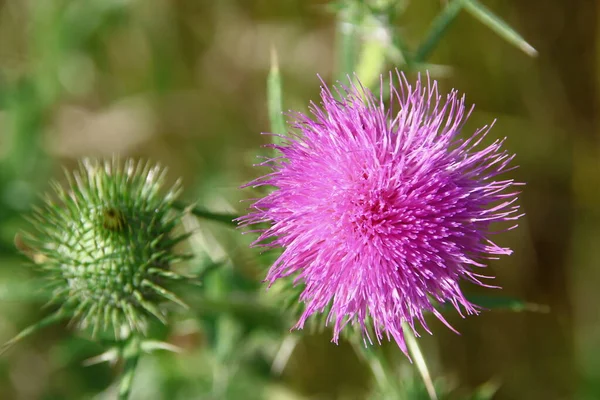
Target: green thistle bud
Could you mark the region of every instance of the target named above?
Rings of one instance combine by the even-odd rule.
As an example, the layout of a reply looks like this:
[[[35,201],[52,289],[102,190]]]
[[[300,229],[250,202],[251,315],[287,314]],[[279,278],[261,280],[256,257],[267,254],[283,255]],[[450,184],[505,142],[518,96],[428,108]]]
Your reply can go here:
[[[24,236],[25,243],[34,253],[33,259],[49,279],[52,293],[51,303],[60,306],[55,314],[69,317],[82,329],[91,328],[94,335],[98,331],[112,331],[117,339],[125,338],[132,332],[145,333],[150,317],[164,322],[164,312],[161,308],[162,300],[168,300],[184,305],[177,296],[163,287],[165,283],[182,277],[171,270],[172,264],[187,257],[174,253],[174,246],[185,239],[187,235],[174,236],[173,229],[180,222],[183,212],[174,209],[173,204],[180,190],[179,183],[165,193],[161,193],[165,178],[165,170],[151,164],[127,160],[121,167],[117,159],[107,162],[84,160],[73,174],[67,174],[69,183],[66,189],[54,182],[55,196],[47,197],[45,206],[35,209],[32,219],[34,231]]]

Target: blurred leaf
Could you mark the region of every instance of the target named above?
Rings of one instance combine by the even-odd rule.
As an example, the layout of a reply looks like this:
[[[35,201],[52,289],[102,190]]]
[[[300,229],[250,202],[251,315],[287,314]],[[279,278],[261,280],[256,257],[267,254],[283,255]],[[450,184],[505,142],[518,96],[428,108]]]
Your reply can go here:
[[[375,379],[375,384],[368,399],[378,400],[382,399],[387,400],[405,399],[414,400],[429,400],[437,398],[435,393],[440,393],[440,398],[447,399],[448,389],[443,379],[437,379],[427,385],[418,374],[414,365],[407,363],[402,363],[394,362],[388,359],[381,346],[375,346],[365,347],[361,341],[355,340],[350,341],[358,356],[369,365]]]
[[[64,10],[61,23],[62,33],[61,38],[65,45],[65,47],[76,48],[84,47],[91,39],[91,38],[104,30],[113,26],[124,20],[127,15],[127,10],[130,6],[129,1],[125,0],[84,0],[70,3]]]
[[[226,298],[209,298],[204,296],[200,298],[196,298],[192,304],[195,310],[201,315],[208,315],[217,316],[223,314],[229,314],[235,316],[236,319],[245,323],[248,328],[260,328],[278,331],[284,331],[287,326],[283,315],[280,310],[260,303],[250,296],[234,295],[229,294]]]
[[[388,47],[386,51],[387,52],[386,56],[393,64],[400,65],[406,65],[409,69],[413,63],[412,55],[411,55],[407,46],[403,38],[399,32],[394,33],[392,39],[392,43]]]
[[[30,78],[22,78],[14,83],[10,89],[5,92],[5,103],[7,114],[6,136],[10,136],[8,140],[10,150],[2,164],[9,169],[9,179],[13,179],[17,175],[22,179],[36,173],[40,174],[36,170],[39,165],[39,160],[42,156],[41,141],[40,137],[44,116],[43,107],[40,103],[40,96],[39,89]],[[15,182],[9,180],[8,185]]]
[[[379,390],[386,392],[390,390],[396,392],[397,382],[395,378],[393,369],[389,364],[382,350],[379,346],[367,346],[356,336],[350,340],[350,343],[353,347],[358,357],[369,366]]]
[[[371,88],[377,81],[384,67],[386,59],[386,55],[390,46],[389,30],[385,16],[377,16],[373,15],[369,19],[367,38],[362,47],[356,69],[356,73],[362,84],[367,87]]]
[[[477,0],[451,0],[434,20],[432,24],[427,37],[418,49],[415,56],[415,61],[419,63],[423,62],[427,59],[438,44],[450,25],[455,19],[458,14],[463,8],[487,26],[506,40],[520,49],[530,56],[536,56],[537,52],[529,43],[512,28],[500,18],[494,14]]]
[[[273,358],[271,366],[271,373],[276,376],[280,376],[284,370],[289,361],[292,354],[296,348],[300,340],[298,335],[288,334],[282,341],[276,354]]]
[[[223,261],[218,261],[214,262],[208,259],[203,262],[195,264],[193,271],[193,275],[196,277],[196,281],[200,282],[200,285],[202,285],[206,277],[210,274],[225,266],[227,262]]]
[[[243,330],[238,318],[233,318],[225,313],[221,313],[217,320],[217,328],[216,343],[214,350],[217,360],[221,363],[225,364],[229,360],[235,358],[235,354],[239,349],[239,345],[243,337]]]
[[[282,86],[276,50],[272,47],[271,52],[271,65],[267,81],[267,93],[268,111],[270,122],[271,133],[279,135],[284,135],[286,132],[286,127],[283,115],[282,104]],[[273,136],[273,141],[278,142],[278,136]]]
[[[415,63],[421,63],[427,60],[427,59],[438,44],[450,25],[455,19],[463,6],[463,0],[451,0],[434,20],[429,28],[429,32],[426,38],[416,51],[414,59]]]
[[[31,335],[44,328],[54,324],[63,320],[69,317],[69,313],[62,311],[58,311],[44,318],[36,323],[31,325],[24,329],[18,334],[0,347],[0,355],[7,351],[9,349],[15,344],[21,340]]]
[[[464,5],[464,9],[507,41],[523,51],[530,56],[537,56],[537,51],[530,44],[526,42],[524,38],[500,18],[482,4],[477,0],[462,0]]]
[[[413,62],[409,51],[400,32],[392,27],[392,23],[396,20],[397,15],[405,10],[407,2],[400,0],[364,0],[360,2],[363,6],[362,24],[360,31],[364,41],[356,70],[358,76],[364,85],[371,88],[376,84],[379,77],[386,67],[386,61],[390,61],[397,66],[405,65],[409,67]]]
[[[0,301],[5,303],[10,302],[37,301],[46,301],[51,297],[52,293],[48,286],[48,281],[15,279],[11,278],[4,278],[0,283]]]
[[[468,400],[491,400],[500,388],[500,383],[494,380],[491,380],[479,386],[474,392],[471,396],[469,396]]]
[[[362,9],[358,1],[351,1],[338,2],[336,6],[337,18],[337,43],[336,48],[338,53],[337,80],[341,81],[345,81],[347,76],[352,74],[355,70],[355,65],[359,48],[359,28],[362,24]]]

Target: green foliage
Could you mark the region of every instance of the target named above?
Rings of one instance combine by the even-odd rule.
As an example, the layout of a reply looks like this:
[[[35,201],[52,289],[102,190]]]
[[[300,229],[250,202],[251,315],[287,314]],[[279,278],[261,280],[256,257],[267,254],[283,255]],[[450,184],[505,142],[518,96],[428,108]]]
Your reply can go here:
[[[528,55],[531,56],[537,56],[537,52],[523,37],[500,18],[483,5],[477,0],[464,0],[464,9],[508,42],[520,49]]]
[[[461,11],[465,10],[507,41],[531,56],[535,56],[537,52],[529,43],[505,22],[476,0],[451,0],[443,3],[442,9],[432,22],[428,32],[418,46],[413,50],[408,47],[401,31],[393,26],[393,22],[405,11],[408,2],[401,0],[341,0],[331,4],[330,10],[336,14],[338,19],[338,44],[337,49],[339,57],[337,78],[341,81],[345,81],[345,75],[356,73],[365,86],[370,87],[378,83],[379,75],[387,69],[390,63],[405,70],[425,70],[431,67],[427,62],[432,53],[438,46]]]

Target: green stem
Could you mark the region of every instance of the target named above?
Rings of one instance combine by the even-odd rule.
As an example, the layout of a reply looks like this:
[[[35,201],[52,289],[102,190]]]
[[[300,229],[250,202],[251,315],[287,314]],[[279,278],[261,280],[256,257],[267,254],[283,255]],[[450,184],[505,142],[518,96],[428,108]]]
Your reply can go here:
[[[299,341],[299,336],[292,334],[288,334],[283,340],[272,362],[271,368],[271,372],[276,376],[280,376],[284,370],[287,364]]]
[[[206,210],[198,207],[194,207],[188,206],[180,202],[176,202],[172,204],[174,208],[180,210],[186,210],[197,217],[218,222],[219,222],[233,226],[237,226],[237,224],[234,220],[238,218],[239,216],[231,214],[215,213]]]
[[[403,326],[405,340],[409,351],[422,378],[429,396],[431,400],[438,400],[438,398],[423,354],[417,342],[413,332],[405,323]]]
[[[142,352],[141,343],[141,339],[137,336],[132,336],[125,345],[123,352],[123,356],[125,361],[125,365],[120,384],[118,398],[120,400],[128,400],[131,392],[134,376],[138,362]]]
[[[392,44],[388,52],[390,58],[395,64],[403,66],[410,70],[413,65],[413,59],[401,33],[397,32],[392,35]]]
[[[378,387],[382,389],[388,388],[390,383],[387,374],[392,370],[379,347],[367,347],[357,339],[350,341],[355,351],[359,357],[366,361],[370,368]]]
[[[339,81],[346,81],[347,76],[354,72],[359,47],[358,32],[361,22],[361,17],[356,9],[357,5],[351,2],[338,12],[337,19],[337,30],[336,34],[338,58],[337,72],[336,76]]]
[[[272,47],[271,52],[271,65],[267,80],[267,102],[270,125],[271,132],[280,135],[284,135],[287,131],[283,114],[282,103],[282,85],[281,78],[276,50]],[[273,135],[273,139],[276,144],[280,141],[279,137]]]

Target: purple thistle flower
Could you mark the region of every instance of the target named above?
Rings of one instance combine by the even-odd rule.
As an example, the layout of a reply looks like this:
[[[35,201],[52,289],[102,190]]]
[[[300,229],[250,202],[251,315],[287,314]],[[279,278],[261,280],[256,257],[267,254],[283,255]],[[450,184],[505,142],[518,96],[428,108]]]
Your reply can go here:
[[[430,333],[424,318],[424,312],[430,312],[452,329],[435,307],[436,303],[451,303],[461,315],[478,313],[478,307],[466,299],[458,285],[462,279],[487,287],[479,278],[490,278],[474,272],[475,268],[485,267],[484,260],[511,254],[511,250],[497,245],[489,239],[491,222],[514,221],[519,218],[513,179],[497,180],[497,176],[514,168],[508,166],[514,156],[501,149],[504,140],[497,140],[486,147],[480,145],[491,126],[484,126],[465,139],[458,136],[469,115],[462,97],[453,89],[443,102],[435,81],[410,85],[403,74],[397,72],[398,86],[390,73],[390,99],[387,107],[382,94],[377,97],[360,85],[336,89],[340,102],[324,84],[321,91],[322,108],[311,102],[312,118],[301,113],[294,114],[296,132],[282,137],[283,145],[270,145],[282,154],[259,165],[271,167],[272,172],[245,186],[271,186],[276,189],[254,203],[249,214],[239,220],[244,225],[270,223],[253,245],[285,248],[266,276],[268,283],[293,275],[294,283],[305,284],[300,300],[306,306],[295,327],[301,329],[309,316],[330,309],[326,322],[334,322],[333,341],[337,343],[340,332],[349,323],[358,324],[366,340],[372,343],[369,332],[374,333],[378,342],[384,337],[393,337],[401,349],[407,352],[401,323],[406,322],[417,336],[416,320]]]

